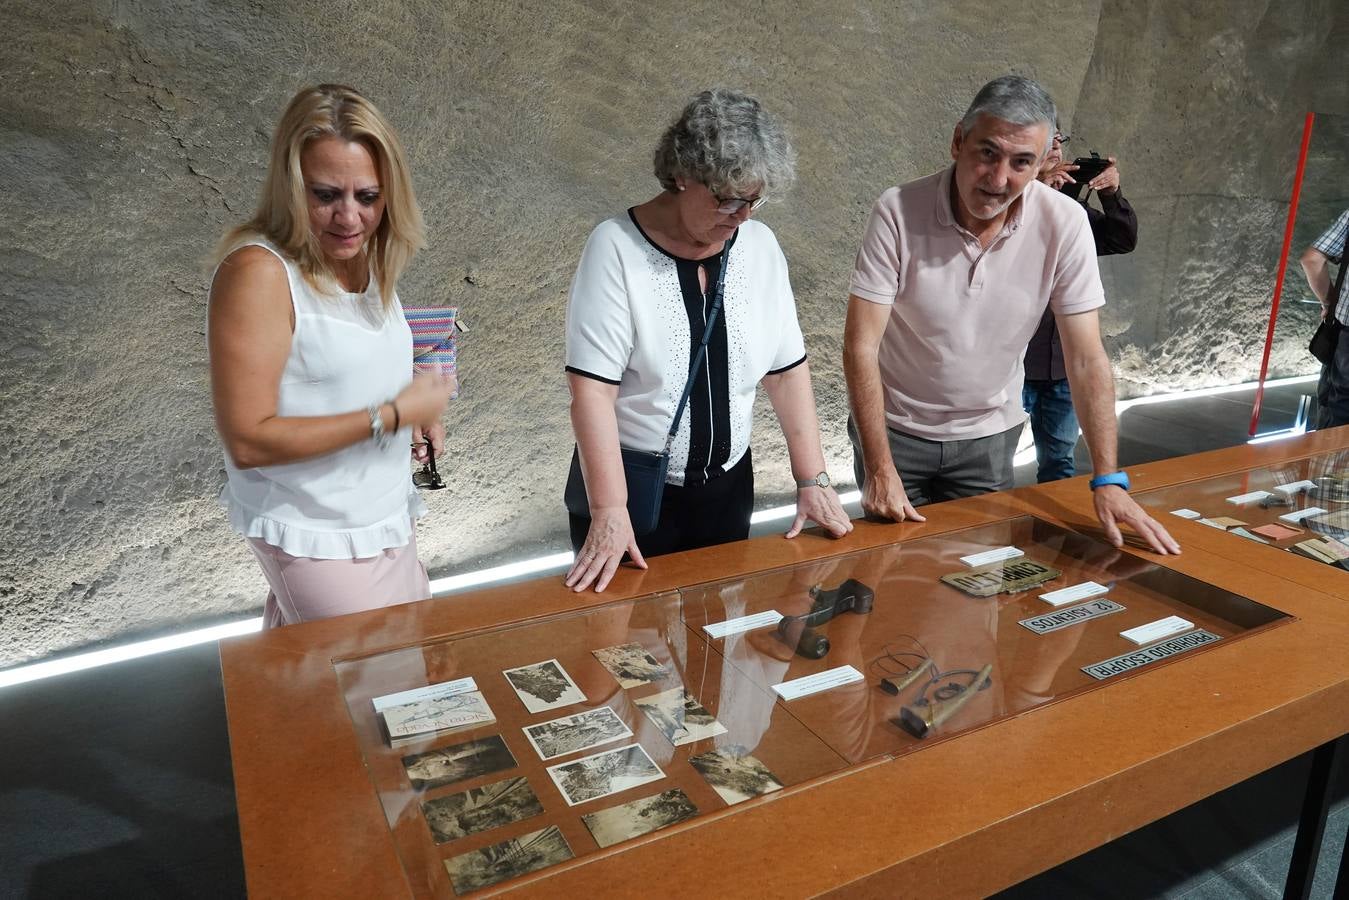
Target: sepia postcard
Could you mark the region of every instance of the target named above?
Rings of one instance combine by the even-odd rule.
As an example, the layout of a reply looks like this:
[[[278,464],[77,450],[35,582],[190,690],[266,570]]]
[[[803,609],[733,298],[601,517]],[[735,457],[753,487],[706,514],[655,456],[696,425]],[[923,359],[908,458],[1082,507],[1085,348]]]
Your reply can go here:
[[[422,804],[422,810],[436,843],[445,843],[459,838],[542,814],[544,810],[537,796],[525,777],[517,776],[473,789],[427,801]]]
[[[663,680],[669,676],[669,669],[658,661],[639,643],[635,642],[591,651],[597,660],[616,678],[622,688],[628,689]]]
[[[417,701],[411,703],[385,708],[382,714],[388,734],[394,746],[425,736],[447,731],[496,722],[495,717],[482,694],[473,691]]]
[[[522,728],[526,736],[542,760],[552,759],[622,738],[632,737],[632,732],[611,708],[602,707]]]
[[[605,848],[626,840],[690,819],[698,814],[698,809],[681,789],[675,788],[662,793],[596,812],[583,815],[582,820],[600,848]]]
[[[556,659],[502,671],[530,713],[543,712],[585,701],[586,697]]]
[[[455,893],[461,895],[572,859],[575,855],[557,826],[550,827],[448,859],[444,863]]]
[[[745,747],[727,746],[689,758],[689,762],[708,782],[727,804],[732,805],[781,789],[783,785],[763,763],[748,753]]]
[[[638,699],[634,702],[675,746],[681,746],[706,738],[726,733],[727,729],[693,696],[682,687],[673,689]]]
[[[500,734],[485,738],[466,742],[418,754],[403,757],[402,761],[413,787],[422,791],[513,768],[518,764]]]
[[[664,774],[638,743],[624,747],[605,751],[573,761],[552,766],[546,770],[570,806],[577,805],[663,778]]]

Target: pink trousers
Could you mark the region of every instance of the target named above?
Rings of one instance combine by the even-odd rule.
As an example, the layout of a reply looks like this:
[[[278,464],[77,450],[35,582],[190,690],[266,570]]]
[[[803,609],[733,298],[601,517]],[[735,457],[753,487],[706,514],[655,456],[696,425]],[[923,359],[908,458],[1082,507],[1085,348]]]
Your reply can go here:
[[[406,546],[386,550],[376,557],[356,559],[319,559],[295,557],[256,538],[247,539],[271,588],[264,607],[263,628],[271,628],[425,599],[431,595],[426,569],[417,558],[415,533]]]

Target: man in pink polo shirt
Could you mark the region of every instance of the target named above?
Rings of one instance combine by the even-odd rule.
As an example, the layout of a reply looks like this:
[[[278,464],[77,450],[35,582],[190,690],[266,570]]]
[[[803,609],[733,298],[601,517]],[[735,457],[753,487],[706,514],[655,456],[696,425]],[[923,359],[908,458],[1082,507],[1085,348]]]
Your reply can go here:
[[[864,511],[898,521],[922,519],[915,506],[1012,487],[1014,450],[1026,417],[1021,404],[1023,354],[1047,304],[1055,313],[1076,411],[1093,458],[1094,507],[1111,543],[1122,546],[1121,523],[1132,527],[1156,553],[1179,553],[1177,542],[1127,494],[1128,478],[1117,470],[1113,374],[1100,337],[1097,309],[1105,303],[1088,219],[1078,203],[1034,180],[1049,145],[1057,113],[1048,94],[1033,80],[1009,74],[984,85],[955,129],[951,146],[953,167],[884,192],[873,208],[851,278],[844,355],[851,410],[849,428]]]

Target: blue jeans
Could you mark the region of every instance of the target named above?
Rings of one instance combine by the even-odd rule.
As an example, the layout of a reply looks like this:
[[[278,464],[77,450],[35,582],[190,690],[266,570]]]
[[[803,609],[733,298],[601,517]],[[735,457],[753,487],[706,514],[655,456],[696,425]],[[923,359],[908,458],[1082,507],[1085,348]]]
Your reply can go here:
[[[1023,407],[1029,415],[1037,458],[1037,481],[1041,483],[1072,477],[1075,473],[1074,453],[1079,433],[1079,424],[1073,406],[1068,379],[1050,380],[1026,380],[1023,389]]]

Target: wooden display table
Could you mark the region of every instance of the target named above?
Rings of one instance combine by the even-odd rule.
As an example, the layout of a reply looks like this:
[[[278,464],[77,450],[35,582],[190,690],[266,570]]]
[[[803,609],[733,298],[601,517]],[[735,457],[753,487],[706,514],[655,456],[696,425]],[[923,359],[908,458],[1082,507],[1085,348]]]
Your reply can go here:
[[[454,897],[442,860],[555,823],[577,858],[488,888],[530,895],[631,896],[635,893],[802,896],[827,893],[925,897],[982,895],[1022,880],[1343,735],[1349,726],[1349,574],[1252,543],[1191,523],[1164,520],[1185,546],[1182,556],[1164,559],[1129,549],[1115,555],[1052,526],[1098,532],[1085,483],[1080,480],[928,507],[928,522],[884,525],[861,522],[847,539],[769,537],[652,560],[650,571],[622,570],[604,595],[571,593],[556,576],[224,641],[221,654],[247,881],[250,897]],[[447,734],[404,749],[391,749],[369,707],[372,696],[473,675],[498,720],[467,735],[503,734],[546,810],[544,817],[437,846],[417,808],[428,796],[410,788],[399,757],[464,740]],[[659,782],[569,809],[555,789],[519,729],[583,707],[529,716],[499,671],[549,657],[559,659],[593,705],[617,709],[668,777]],[[589,652],[637,636],[664,646],[677,676],[742,742],[761,734],[757,751],[785,789],[727,807],[694,774],[687,758],[717,741],[672,748],[641,728],[642,716],[594,663]],[[1001,543],[1025,545],[1026,555],[1065,572],[1060,582],[1108,578],[1126,611],[1068,629],[1072,640],[1048,642],[1017,624],[1028,614],[1053,611],[1032,592],[981,599],[967,597],[937,579],[963,567],[951,557]],[[992,665],[991,685],[945,726],[919,741],[893,725],[903,699],[882,695],[873,665],[902,632],[949,670]],[[790,616],[809,608],[803,587],[854,576],[877,587],[875,613],[843,616],[823,627],[835,644],[824,661],[803,660],[762,631],[735,642],[704,639],[701,624],[773,607]],[[1221,641],[1097,683],[1081,667],[1126,651],[1118,631],[1188,607],[1195,602],[1193,620]],[[1295,441],[1168,461],[1133,470],[1137,491],[1296,459],[1349,444],[1349,434],[1325,433]],[[677,786],[701,811],[687,822],[603,849],[592,844],[580,815]],[[855,662],[864,682],[788,703],[773,700],[772,683]]]

